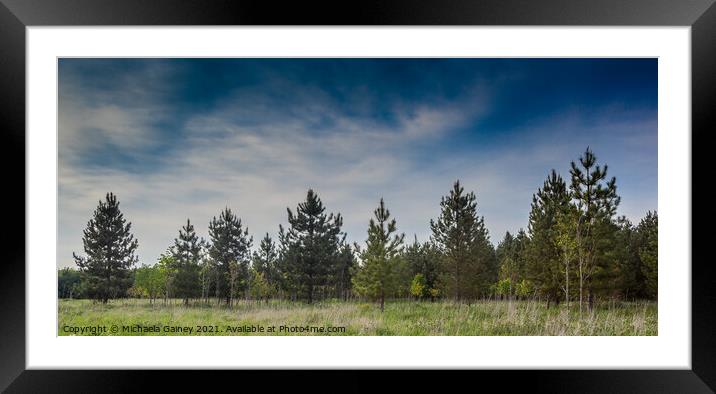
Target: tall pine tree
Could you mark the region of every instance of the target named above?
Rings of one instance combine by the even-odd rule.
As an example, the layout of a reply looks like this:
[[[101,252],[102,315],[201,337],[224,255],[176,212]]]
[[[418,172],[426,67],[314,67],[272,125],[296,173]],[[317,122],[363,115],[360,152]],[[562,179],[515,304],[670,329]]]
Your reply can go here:
[[[617,218],[614,225],[613,250],[611,254],[614,261],[615,275],[614,282],[612,285],[612,292],[626,299],[639,298],[645,298],[646,296],[644,283],[645,281],[641,265],[641,260],[639,254],[639,250],[641,246],[641,237],[636,228],[626,217],[622,216]]]
[[[611,229],[612,219],[616,212],[620,199],[616,191],[616,177],[607,181],[607,164],[602,167],[596,164],[597,158],[588,146],[578,163],[572,162],[570,171],[571,179],[571,190],[572,203],[577,213],[576,223],[577,263],[579,286],[580,312],[583,302],[585,289],[588,297],[590,311],[593,306],[593,277],[603,268],[600,264],[604,262],[603,258],[611,245],[605,242],[606,236]]]
[[[352,279],[356,269],[356,259],[354,255],[353,248],[344,240],[341,244],[337,258],[333,266],[331,282],[333,285],[336,297],[345,301],[347,299],[352,287]]]
[[[256,272],[260,274],[269,285],[274,286],[278,284],[278,274],[276,264],[277,266],[278,253],[276,249],[276,246],[269,234],[266,233],[265,237],[260,241],[259,250],[253,253],[253,267]]]
[[[132,284],[130,268],[139,261],[135,253],[138,243],[131,232],[131,223],[125,220],[119,208],[119,203],[114,193],[107,193],[104,202],[100,201],[83,233],[83,245],[86,256],[79,256],[73,252],[75,262],[83,273],[87,281],[87,292],[90,297],[100,300],[105,303],[112,298],[123,297]]]
[[[514,248],[515,238],[508,230],[502,240],[498,244],[496,248],[496,258],[499,266],[502,266],[502,262],[508,258],[512,258],[514,253]]]
[[[297,282],[293,276],[291,263],[294,259],[293,256],[294,251],[288,238],[287,233],[282,225],[279,225],[278,240],[277,249],[278,255],[276,263],[277,273],[277,280],[278,288],[282,295],[289,297],[293,302],[297,296]]]
[[[565,213],[570,200],[566,184],[560,175],[553,169],[543,184],[533,196],[528,224],[528,229],[531,240],[528,250],[528,272],[537,291],[550,302],[554,300],[557,304],[562,299],[569,300],[570,261],[565,259],[558,242],[557,223],[559,216]]]
[[[496,246],[496,256],[499,268],[498,273],[500,295],[506,295],[511,298],[514,293],[516,284],[519,280],[519,271],[517,239],[508,231],[502,241]]]
[[[375,219],[371,218],[369,222],[368,237],[365,250],[360,253],[362,264],[354,280],[355,287],[358,292],[374,299],[379,299],[381,311],[384,312],[385,297],[396,291],[400,255],[405,234],[396,235],[397,227],[395,219],[390,219],[390,212],[385,207],[382,197],[379,206],[374,212]]]
[[[496,280],[497,270],[494,248],[489,240],[489,234],[484,224],[484,218],[477,215],[477,207],[476,198],[474,192],[466,193],[458,180],[456,181],[450,193],[441,200],[441,213],[437,221],[431,220],[430,224],[434,242],[443,254],[445,266],[444,270],[447,276],[446,284],[449,295],[458,300],[465,298],[474,298],[487,293],[490,284]]]
[[[641,261],[642,272],[645,280],[645,290],[646,294],[649,298],[656,299],[658,295],[658,216],[656,211],[653,212],[649,211],[639,224],[636,230],[639,232],[642,242],[639,249],[639,254]]]
[[[341,234],[342,218],[340,214],[326,214],[324,205],[318,196],[313,190],[309,188],[305,201],[298,204],[295,214],[287,207],[289,227],[286,231],[281,225],[279,236],[285,249],[283,266],[285,276],[289,278],[291,288],[300,297],[312,303],[316,296],[321,295],[325,297],[331,272],[338,257],[342,237]]]
[[[241,220],[227,207],[220,213],[219,218],[213,217],[209,225],[209,234],[210,242],[209,253],[216,266],[217,275],[215,282],[217,296],[224,298],[226,303],[230,304],[232,299],[236,292],[246,290],[249,280],[249,271],[250,249],[254,239],[248,235],[248,227],[244,228]],[[232,267],[235,262],[236,266]]]
[[[174,244],[171,248],[175,273],[173,280],[173,289],[176,296],[183,299],[184,305],[188,305],[190,298],[196,298],[201,295],[200,272],[200,261],[202,258],[202,250],[204,241],[199,239],[195,232],[194,227],[187,218],[187,224],[179,230],[179,237],[174,239]]]

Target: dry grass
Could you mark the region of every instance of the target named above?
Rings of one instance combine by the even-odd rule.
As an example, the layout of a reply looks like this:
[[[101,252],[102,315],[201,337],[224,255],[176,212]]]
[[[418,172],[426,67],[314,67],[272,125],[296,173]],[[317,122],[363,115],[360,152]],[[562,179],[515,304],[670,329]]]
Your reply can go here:
[[[207,333],[119,333],[113,335],[252,335],[244,332],[228,333],[225,327],[250,326],[272,327],[289,326],[346,327],[344,333],[289,333],[285,332],[265,333],[259,335],[401,335],[405,336],[424,335],[503,336],[508,335],[531,336],[577,335],[617,336],[628,335],[657,335],[657,304],[652,302],[610,303],[599,305],[591,312],[584,312],[580,318],[578,307],[573,305],[569,309],[565,306],[547,308],[545,303],[534,301],[482,301],[465,304],[443,301],[433,303],[427,302],[399,301],[388,302],[383,315],[375,304],[356,302],[324,302],[311,305],[276,301],[267,304],[248,301],[239,302],[230,309],[223,305],[195,303],[186,308],[176,299],[166,305],[161,301],[151,305],[147,300],[117,300],[104,305],[85,300],[59,300],[59,335],[72,335],[63,331],[65,326],[81,327],[92,326],[164,326],[217,326],[221,332]]]

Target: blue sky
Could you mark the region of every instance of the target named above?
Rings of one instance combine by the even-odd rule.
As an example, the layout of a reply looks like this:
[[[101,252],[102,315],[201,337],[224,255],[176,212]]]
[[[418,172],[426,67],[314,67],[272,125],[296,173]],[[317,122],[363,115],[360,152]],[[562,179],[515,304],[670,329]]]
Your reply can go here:
[[[531,197],[553,167],[566,178],[570,164],[589,145],[616,180],[622,202],[617,213],[637,221],[649,210],[657,209],[657,59],[59,59],[59,206],[58,267],[72,265],[72,251],[82,252],[81,233],[98,202],[109,190],[118,195],[125,217],[132,222],[142,263],[152,263],[169,245],[188,216],[204,237],[209,220],[227,205],[241,217],[257,241],[268,231],[273,237],[286,218],[286,207],[296,208],[310,186],[317,191],[330,212],[341,212],[350,241],[364,242],[369,218],[381,196],[397,220],[399,231],[426,241],[429,236],[429,220],[439,215],[439,201],[457,178],[478,197],[478,206],[495,244],[509,231],[526,228]]]

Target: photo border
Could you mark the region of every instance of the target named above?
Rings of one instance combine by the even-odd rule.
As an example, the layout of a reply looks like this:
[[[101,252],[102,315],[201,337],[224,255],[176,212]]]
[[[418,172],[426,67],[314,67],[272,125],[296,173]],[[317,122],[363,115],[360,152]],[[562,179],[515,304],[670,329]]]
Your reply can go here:
[[[618,1],[554,0],[535,2],[512,0],[471,1],[467,0],[412,2],[405,1],[352,3],[343,9],[336,8],[334,3],[291,3],[283,8],[268,2],[230,2],[218,0],[196,2],[123,0],[0,0],[0,117],[8,153],[3,158],[6,170],[6,194],[9,207],[26,207],[25,171],[17,170],[19,160],[26,166],[25,143],[25,94],[26,26],[173,25],[506,25],[615,26],[691,26],[692,106],[692,210],[697,206],[702,209],[692,223],[692,370],[658,370],[482,371],[454,373],[459,377],[475,382],[485,379],[528,387],[540,386],[551,391],[608,392],[711,392],[716,385],[716,312],[714,308],[716,281],[711,263],[706,259],[697,261],[693,246],[698,244],[703,249],[711,232],[704,225],[712,209],[704,209],[707,192],[693,192],[705,179],[706,138],[715,128],[716,78],[716,7],[713,0],[684,1],[656,0]],[[157,379],[169,384],[181,384],[186,390],[192,386],[206,388],[203,383],[215,384],[221,381],[199,377],[199,372],[182,371],[165,372],[160,375],[145,371],[48,371],[26,370],[25,313],[25,292],[25,219],[23,215],[1,231],[9,253],[0,268],[0,310],[3,314],[0,344],[0,389],[18,392],[97,390],[107,391],[106,383],[113,382],[112,390],[137,389],[136,379]],[[215,373],[238,383],[251,373],[251,379],[292,388],[315,381],[311,377],[291,378],[298,372],[283,372],[280,379],[275,378],[277,371]],[[431,386],[425,379],[393,379],[406,389],[412,385],[425,389]],[[340,381],[357,381],[353,373],[335,371],[328,374]],[[371,379],[359,379],[352,388],[372,388]],[[442,387],[438,379],[430,379],[435,387]],[[19,217],[20,209],[9,210]]]

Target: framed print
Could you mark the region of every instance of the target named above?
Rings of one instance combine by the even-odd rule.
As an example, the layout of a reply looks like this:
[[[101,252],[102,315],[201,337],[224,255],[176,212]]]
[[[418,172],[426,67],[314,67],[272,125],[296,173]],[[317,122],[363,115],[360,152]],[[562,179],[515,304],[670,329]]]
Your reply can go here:
[[[344,370],[390,370],[461,369],[463,378],[518,382],[509,387],[540,381],[545,391],[710,392],[715,387],[712,271],[700,254],[708,231],[692,225],[706,220],[696,187],[704,184],[706,164],[698,162],[713,121],[716,9],[711,2],[514,2],[459,2],[438,6],[391,3],[359,6],[345,14],[311,6],[270,10],[256,3],[4,2],[0,11],[2,38],[3,124],[10,150],[23,156],[23,176],[8,160],[9,185],[23,184],[24,228],[5,231],[12,254],[4,266],[1,290],[4,315],[2,383],[10,392],[101,390],[112,380],[119,391],[135,389],[134,376],[184,382],[186,372],[157,375],[136,370],[230,369],[230,380],[267,379],[292,390],[296,385],[277,376],[276,369],[333,369],[338,380],[356,379]],[[401,374],[401,385],[426,387],[425,377]],[[6,195],[20,201],[16,185]]]

